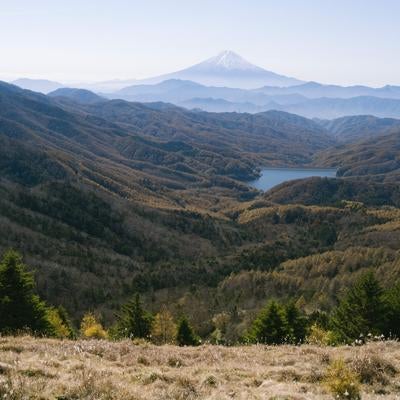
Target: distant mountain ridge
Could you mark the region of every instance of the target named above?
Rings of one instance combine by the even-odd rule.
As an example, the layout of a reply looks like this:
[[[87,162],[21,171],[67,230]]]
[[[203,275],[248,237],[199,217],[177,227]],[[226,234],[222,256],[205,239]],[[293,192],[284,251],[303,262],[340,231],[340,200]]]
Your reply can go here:
[[[121,98],[130,101],[151,102],[158,101],[169,102],[180,105],[193,99],[205,99],[224,100],[231,103],[250,103],[255,106],[264,106],[262,107],[254,107],[255,112],[261,111],[265,111],[265,105],[275,101],[279,104],[293,104],[307,99],[305,97],[294,94],[280,94],[271,96],[255,91],[235,88],[212,86],[206,86],[189,80],[169,79],[156,84],[145,84],[130,86],[122,89],[112,94],[106,96],[110,98]]]
[[[399,90],[399,98],[395,98],[397,91],[397,87],[391,87],[392,98],[369,96],[343,97],[311,97],[317,93],[309,88],[325,87],[314,83],[295,86],[288,88],[266,88],[251,90],[224,87],[206,86],[187,80],[171,79],[155,84],[130,86],[107,96],[111,98],[121,98],[129,101],[150,102],[162,101],[189,108],[196,108],[211,112],[244,112],[255,113],[270,110],[280,110],[310,118],[332,119],[352,115],[371,115],[381,118],[400,118],[400,87]],[[346,87],[335,87],[332,95],[341,91],[348,94]],[[364,88],[370,92],[376,91],[382,95],[386,89]]]
[[[67,98],[81,104],[90,104],[103,101],[106,101],[106,99],[90,91],[85,89],[69,88],[61,88],[51,92],[47,96],[54,97],[60,97]]]
[[[279,86],[284,87],[299,84],[303,81],[293,78],[284,76],[264,69],[250,63],[234,52],[227,50],[219,54],[204,61],[182,70],[142,80],[142,83],[159,83],[166,80],[173,79],[190,80],[204,85],[219,86],[225,86],[235,88],[243,88],[247,89],[256,88],[264,85]]]
[[[239,55],[232,51],[226,51],[221,52],[217,55],[199,63],[178,71],[168,73],[153,77],[142,79],[112,80],[100,82],[76,84],[73,86],[98,92],[111,93],[132,85],[151,84],[159,83],[169,79],[189,80],[203,85],[235,88],[250,89],[258,88],[266,85],[284,87],[301,84],[304,81],[275,73],[250,63]],[[48,86],[44,86],[44,83],[39,80],[25,79],[20,79],[13,82],[23,88],[39,91],[47,94],[48,93],[66,85],[48,81]]]
[[[140,80],[116,80],[87,84],[83,83],[75,86],[79,89],[90,90],[106,98],[149,103],[159,102],[169,103],[189,109],[195,109],[211,112],[240,112],[255,113],[271,110],[278,110],[297,114],[307,118],[332,119],[357,115],[370,115],[381,118],[400,118],[400,86],[391,85],[375,88],[361,85],[345,86],[322,84],[314,81],[304,82],[297,79],[277,74],[252,64],[233,51],[224,51],[219,54],[187,68],[158,76]],[[61,83],[44,80],[20,79],[14,82],[17,86],[47,94],[66,87]],[[79,93],[75,90],[75,101],[98,101],[93,95]],[[67,97],[71,97],[73,92],[69,92]]]
[[[349,98],[328,98],[326,97],[313,99],[309,99],[303,102],[279,107],[278,109],[303,116],[307,118],[316,118],[331,119],[353,115],[371,115],[382,118],[400,118],[400,99],[391,99],[368,96],[360,96]]]
[[[289,87],[275,87],[267,86],[257,89],[256,91],[270,96],[279,95],[283,95],[298,94],[310,99],[325,98],[340,98],[345,99],[362,96],[366,96],[393,99],[400,99],[400,86],[387,85],[379,88],[375,88],[359,85],[351,86],[327,85],[314,82],[309,82]]]
[[[61,83],[57,82],[43,79],[38,79],[20,78],[10,83],[18,86],[22,88],[46,94],[53,91],[65,86]]]

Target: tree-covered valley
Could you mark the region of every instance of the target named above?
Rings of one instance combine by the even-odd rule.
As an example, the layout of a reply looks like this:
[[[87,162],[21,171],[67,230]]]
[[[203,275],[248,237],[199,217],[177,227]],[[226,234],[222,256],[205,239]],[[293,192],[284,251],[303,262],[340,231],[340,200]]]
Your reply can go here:
[[[383,289],[399,279],[400,224],[396,132],[363,135],[366,121],[360,117],[358,133],[353,119],[330,124],[276,111],[257,114],[213,113],[186,110],[163,103],[140,104],[119,100],[108,100],[76,90],[67,97],[46,96],[2,83],[0,89],[0,219],[0,248],[2,253],[11,248],[22,254],[34,277],[40,296],[53,306],[63,306],[76,327],[86,312],[94,312],[106,326],[113,326],[119,309],[138,292],[149,312],[156,314],[165,304],[174,316],[186,315],[204,341],[219,333],[221,340],[233,343],[241,339],[267,301],[294,302],[304,315],[329,314],[338,304],[345,291],[368,271],[374,271]],[[262,166],[327,166],[338,168],[338,178],[313,178],[285,183],[265,193],[259,192],[248,185]]]

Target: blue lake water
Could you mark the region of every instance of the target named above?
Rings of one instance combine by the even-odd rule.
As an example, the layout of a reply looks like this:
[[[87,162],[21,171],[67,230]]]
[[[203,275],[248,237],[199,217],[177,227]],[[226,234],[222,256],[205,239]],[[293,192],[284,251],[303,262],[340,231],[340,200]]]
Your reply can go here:
[[[265,168],[261,170],[261,177],[249,183],[249,185],[259,190],[266,191],[281,183],[288,181],[293,180],[311,177],[336,177],[336,169],[320,168],[274,168]]]

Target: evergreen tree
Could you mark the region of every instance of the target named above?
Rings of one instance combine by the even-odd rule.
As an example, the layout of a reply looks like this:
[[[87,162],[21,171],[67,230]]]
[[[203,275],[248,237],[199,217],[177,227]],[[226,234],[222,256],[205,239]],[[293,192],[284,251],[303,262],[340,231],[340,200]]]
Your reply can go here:
[[[314,310],[308,317],[308,325],[311,326],[315,325],[325,330],[328,330],[331,326],[331,321],[329,316],[326,312],[318,310]]]
[[[22,258],[17,252],[10,250],[5,254],[0,266],[0,331],[4,333],[15,333],[20,330],[28,329],[34,334],[46,334],[50,335],[54,333],[51,325],[48,319],[48,310],[45,304],[34,292],[35,285],[32,274],[28,272],[26,267],[22,262]]]
[[[254,321],[250,330],[248,337],[249,341],[267,344],[282,344],[288,339],[290,332],[287,323],[284,311],[278,303],[274,301],[270,301]]]
[[[196,335],[194,331],[186,317],[183,316],[179,321],[178,324],[177,330],[176,341],[179,346],[195,346],[199,344],[199,339]]]
[[[117,316],[118,320],[117,324],[118,326],[118,331],[121,336],[133,338],[149,338],[151,331],[152,317],[148,312],[144,310],[139,294],[136,294],[128,303],[123,306],[120,315]]]
[[[284,308],[285,315],[288,328],[289,335],[288,336],[288,340],[293,343],[298,344],[303,342],[306,336],[307,320],[304,315],[303,316],[295,303],[291,301]]]
[[[359,279],[341,300],[332,317],[332,326],[334,330],[344,342],[349,342],[356,339],[361,335],[376,334],[387,333],[385,329],[389,311],[385,300],[383,291],[373,272],[368,272]]]
[[[388,309],[389,307],[388,316],[386,330],[392,336],[400,339],[400,282],[386,292],[385,297],[388,303]]]

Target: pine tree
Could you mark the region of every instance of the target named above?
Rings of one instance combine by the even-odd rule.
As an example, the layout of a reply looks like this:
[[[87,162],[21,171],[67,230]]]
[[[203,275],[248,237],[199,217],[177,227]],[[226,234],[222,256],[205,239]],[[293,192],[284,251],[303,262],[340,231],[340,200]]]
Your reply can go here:
[[[44,334],[51,335],[54,333],[51,325],[48,319],[48,310],[45,304],[34,292],[35,285],[32,274],[28,272],[26,266],[22,263],[22,258],[17,252],[10,250],[5,254],[0,266],[0,331],[4,333],[15,333],[20,330],[28,329],[34,334]]]
[[[289,341],[296,344],[303,342],[306,335],[307,319],[301,313],[294,302],[289,302],[284,308],[285,315],[289,333],[288,338]]]
[[[195,346],[199,344],[199,339],[196,335],[194,331],[186,317],[183,316],[179,321],[178,324],[177,330],[176,341],[179,346]]]
[[[388,308],[387,303],[384,298],[384,294],[382,289],[373,272],[368,272],[359,279],[341,300],[332,317],[332,326],[334,330],[344,342],[350,342],[356,339],[361,335],[373,334],[374,335],[385,333],[386,323],[388,316]]]
[[[155,317],[153,322],[151,334],[152,338],[156,343],[160,344],[173,343],[176,333],[176,326],[174,322],[173,318],[170,312],[164,307],[163,307],[159,313]]]
[[[388,307],[389,309],[386,330],[390,335],[400,340],[400,282],[386,292],[385,297],[388,303]]]
[[[144,310],[139,294],[136,294],[128,303],[123,306],[120,315],[117,316],[118,320],[117,324],[118,326],[118,331],[121,336],[133,338],[149,338],[151,331],[152,318],[150,314]]]
[[[284,311],[278,303],[274,301],[270,301],[254,321],[250,330],[248,337],[249,341],[267,344],[282,344],[287,340],[290,333],[287,323]]]

